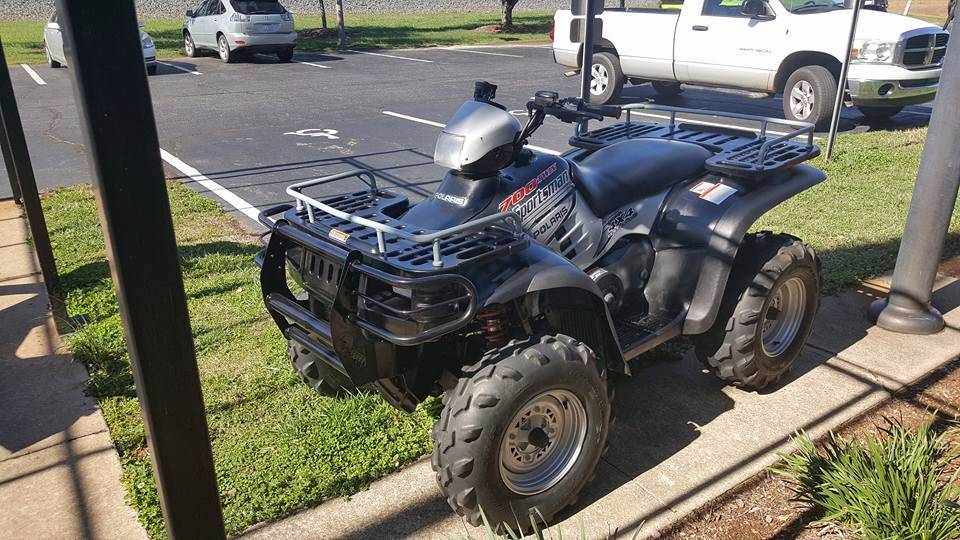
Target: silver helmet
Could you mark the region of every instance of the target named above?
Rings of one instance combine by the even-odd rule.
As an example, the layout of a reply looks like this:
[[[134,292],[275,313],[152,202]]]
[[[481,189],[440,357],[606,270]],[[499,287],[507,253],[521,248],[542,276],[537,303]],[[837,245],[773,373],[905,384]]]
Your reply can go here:
[[[521,124],[517,118],[497,105],[485,100],[475,100],[464,103],[442,131],[438,138],[434,157],[435,163],[446,168],[474,175],[492,174],[510,164],[515,150],[514,145],[522,129]]]

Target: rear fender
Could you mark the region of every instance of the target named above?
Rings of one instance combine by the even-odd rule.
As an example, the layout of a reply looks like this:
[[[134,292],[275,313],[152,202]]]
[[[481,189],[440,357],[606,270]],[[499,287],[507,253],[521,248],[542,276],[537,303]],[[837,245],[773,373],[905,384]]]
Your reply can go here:
[[[470,269],[465,275],[477,286],[479,304],[483,306],[508,303],[516,300],[522,303],[531,301],[536,303],[554,331],[571,336],[587,344],[607,362],[608,368],[618,372],[629,374],[629,369],[623,360],[612,319],[596,283],[568,260],[539,243],[532,243],[527,249],[513,255],[496,259],[483,267]]]
[[[786,200],[824,181],[827,177],[822,171],[807,165],[800,165],[749,184],[724,178],[723,183],[737,188],[737,192],[716,205],[702,197],[697,188],[702,181],[714,183],[720,180],[714,175],[678,186],[667,200],[661,219],[653,233],[654,246],[657,254],[650,280],[645,293],[653,311],[668,315],[686,307],[687,311],[682,330],[683,334],[693,335],[707,332],[714,324],[733,264],[745,235],[760,217]]]

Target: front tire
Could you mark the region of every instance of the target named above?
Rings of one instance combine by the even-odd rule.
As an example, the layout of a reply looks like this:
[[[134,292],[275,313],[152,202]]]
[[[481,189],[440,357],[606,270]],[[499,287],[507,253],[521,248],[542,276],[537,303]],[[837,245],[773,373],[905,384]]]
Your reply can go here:
[[[799,68],[789,77],[785,86],[783,97],[783,110],[786,119],[812,123],[819,129],[825,129],[829,127],[837,92],[837,81],[833,74],[823,66],[814,65]]]
[[[894,116],[903,110],[904,107],[881,107],[859,106],[857,107],[866,119],[868,123],[883,123],[889,121]]]
[[[48,50],[45,50],[48,67],[52,69],[57,69],[62,67],[61,63],[53,59]]]
[[[343,397],[357,393],[358,389],[349,378],[330,367],[308,350],[295,342],[288,341],[287,353],[291,363],[303,382],[320,395],[327,397]]]
[[[199,56],[199,52],[191,35],[189,32],[184,32],[184,51],[186,56],[191,58],[195,58]]]
[[[224,34],[219,35],[217,40],[219,57],[223,63],[233,63],[236,55],[234,53],[230,48],[229,43]]]
[[[475,527],[482,524],[481,511],[495,530],[502,533],[507,528],[529,528],[532,514],[538,520],[550,521],[557,512],[574,503],[579,492],[592,477],[606,444],[611,414],[611,402],[604,366],[585,344],[563,335],[516,339],[504,347],[488,352],[476,365],[465,368],[459,383],[445,395],[443,412],[433,431],[435,443],[432,462],[439,486],[450,506]]]
[[[618,98],[622,91],[625,79],[617,56],[608,52],[601,52],[594,55],[593,64],[591,71],[592,78],[590,87],[591,101],[597,104],[606,104]]]
[[[154,64],[147,67],[147,71],[148,75],[156,75],[158,71],[158,66]]]
[[[746,238],[735,263],[716,323],[710,331],[694,339],[697,356],[723,380],[748,390],[759,390],[778,380],[792,365],[801,352],[812,329],[813,321],[820,304],[821,286],[820,263],[813,249],[792,236],[763,232]]]

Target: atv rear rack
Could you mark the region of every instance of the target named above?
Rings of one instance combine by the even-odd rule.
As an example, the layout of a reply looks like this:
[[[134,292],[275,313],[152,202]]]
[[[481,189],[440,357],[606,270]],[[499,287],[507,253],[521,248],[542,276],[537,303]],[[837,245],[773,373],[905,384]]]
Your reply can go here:
[[[411,271],[423,271],[431,266],[435,270],[445,269],[504,251],[525,247],[529,241],[523,232],[519,215],[514,212],[504,212],[480,218],[442,230],[414,229],[396,217],[407,208],[406,199],[390,192],[379,188],[372,170],[358,169],[291,185],[285,191],[296,200],[298,212],[306,211],[307,222],[320,227],[325,236],[344,244],[352,238],[362,241],[376,239],[376,246],[372,254],[380,256],[392,265]],[[352,178],[361,179],[369,189],[331,197],[319,200],[304,193],[305,189]]]
[[[814,143],[814,125],[808,123],[733,113],[706,111],[642,103],[623,106],[627,121],[573,136],[569,144],[583,149],[594,150],[628,139],[645,138],[658,138],[689,142],[704,146],[715,154],[704,163],[707,170],[725,175],[751,179],[761,178],[773,172],[790,167],[819,155],[820,151]],[[738,127],[722,126],[707,120],[685,118],[677,120],[678,114],[699,117],[726,118],[750,122],[752,126]],[[770,125],[787,126],[792,130],[786,133],[770,131]],[[660,121],[633,121],[635,115],[654,118]]]

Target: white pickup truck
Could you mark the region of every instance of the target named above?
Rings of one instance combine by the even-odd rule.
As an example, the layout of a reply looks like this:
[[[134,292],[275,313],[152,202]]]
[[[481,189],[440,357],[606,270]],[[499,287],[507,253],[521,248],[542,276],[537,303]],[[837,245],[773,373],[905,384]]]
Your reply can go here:
[[[680,92],[682,83],[782,94],[785,118],[814,123],[821,127],[829,123],[851,22],[851,1],[819,0],[664,0],[672,3],[655,8],[632,8],[608,9],[598,16],[601,35],[596,41],[591,90],[594,101],[604,103],[617,98],[626,82],[637,84],[651,82],[658,93],[671,96]],[[883,120],[900,111],[905,106],[934,100],[950,33],[917,19],[862,9],[848,76],[846,103],[857,107],[870,120]],[[569,10],[559,10],[554,17],[553,48],[556,62],[567,67],[580,68],[582,18],[574,17]]]

